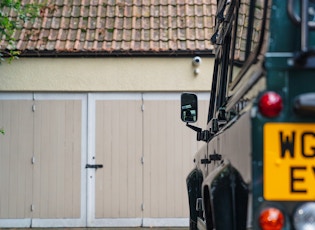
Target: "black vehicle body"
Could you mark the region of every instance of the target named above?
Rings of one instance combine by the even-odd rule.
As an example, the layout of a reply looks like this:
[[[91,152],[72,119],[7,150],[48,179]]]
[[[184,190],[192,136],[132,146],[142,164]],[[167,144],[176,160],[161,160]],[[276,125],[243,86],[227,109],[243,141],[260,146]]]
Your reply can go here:
[[[278,209],[283,216],[281,226],[277,225],[274,229],[298,230],[309,224],[315,229],[315,220],[308,219],[297,211],[304,204],[314,205],[315,195],[315,125],[315,0],[218,0],[215,31],[211,39],[215,46],[215,59],[207,126],[202,129],[191,124],[197,119],[198,108],[196,95],[186,93],[182,94],[182,120],[197,133],[197,140],[205,142],[204,146],[196,153],[194,159],[195,167],[187,177],[187,184],[190,212],[190,229],[226,230],[265,229],[263,211],[269,208]],[[196,115],[193,119],[187,117],[191,112]],[[270,100],[278,100],[273,104],[269,104]]]

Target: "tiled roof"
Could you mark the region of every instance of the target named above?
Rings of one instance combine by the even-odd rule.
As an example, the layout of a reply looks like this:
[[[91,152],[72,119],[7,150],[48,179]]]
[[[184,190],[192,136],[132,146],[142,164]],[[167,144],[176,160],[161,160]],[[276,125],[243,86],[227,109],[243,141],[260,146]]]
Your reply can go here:
[[[24,3],[33,2],[45,2],[45,6],[41,8],[40,16],[35,21],[25,23],[22,29],[15,32],[16,48],[26,53],[45,53],[56,54],[95,53],[129,55],[135,53],[151,54],[156,53],[177,53],[202,52],[212,50],[212,45],[210,39],[213,32],[216,0],[32,0],[23,0]],[[1,49],[5,47],[2,40]]]

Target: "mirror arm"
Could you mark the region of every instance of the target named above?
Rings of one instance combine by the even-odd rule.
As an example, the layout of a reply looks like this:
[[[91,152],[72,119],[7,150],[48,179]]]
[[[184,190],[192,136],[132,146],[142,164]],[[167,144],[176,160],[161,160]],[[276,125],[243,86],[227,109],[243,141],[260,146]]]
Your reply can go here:
[[[186,126],[192,129],[197,132],[197,141],[203,141],[208,142],[210,139],[210,132],[208,130],[204,130],[204,132],[201,128],[191,125],[190,125],[187,121]]]
[[[190,125],[187,121],[186,126],[192,129],[198,133],[202,132],[202,129],[198,127],[191,125]]]

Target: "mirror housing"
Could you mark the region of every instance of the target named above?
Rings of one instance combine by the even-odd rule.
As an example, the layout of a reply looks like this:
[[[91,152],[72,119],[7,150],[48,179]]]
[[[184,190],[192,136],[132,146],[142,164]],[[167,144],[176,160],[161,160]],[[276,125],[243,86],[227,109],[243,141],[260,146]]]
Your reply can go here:
[[[197,121],[198,117],[198,99],[196,94],[186,93],[182,93],[181,96],[181,120],[184,122],[189,123],[193,123]]]
[[[211,139],[211,135],[209,130],[203,130],[200,128],[189,124],[189,123],[193,123],[197,121],[198,117],[198,99],[196,94],[188,93],[182,93],[181,96],[181,121],[186,122],[186,126],[193,130],[197,132],[197,141],[203,141],[207,142]]]

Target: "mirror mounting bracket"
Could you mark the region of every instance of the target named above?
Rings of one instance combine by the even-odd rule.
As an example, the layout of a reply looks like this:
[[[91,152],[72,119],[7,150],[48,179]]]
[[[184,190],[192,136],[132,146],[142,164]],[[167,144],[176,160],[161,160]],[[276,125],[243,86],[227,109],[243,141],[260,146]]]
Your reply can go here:
[[[208,142],[210,139],[210,131],[206,130],[202,130],[201,128],[191,125],[190,125],[187,121],[186,126],[197,132],[197,141],[203,141]]]

